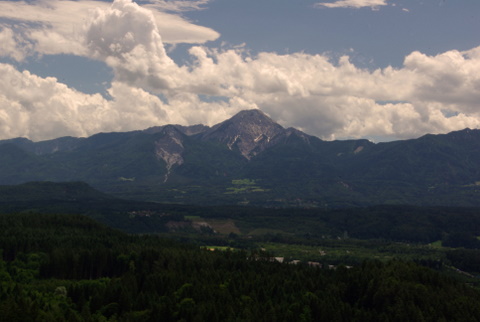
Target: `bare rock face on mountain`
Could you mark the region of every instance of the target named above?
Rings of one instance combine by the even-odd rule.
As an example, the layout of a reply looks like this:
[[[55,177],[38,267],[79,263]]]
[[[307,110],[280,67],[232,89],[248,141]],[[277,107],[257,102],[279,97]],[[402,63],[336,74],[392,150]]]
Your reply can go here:
[[[249,159],[262,152],[272,144],[274,138],[284,133],[285,129],[271,119],[265,114],[259,110],[248,110],[240,112],[233,117],[225,121],[214,126],[209,130],[201,134],[201,140],[214,141],[226,144],[230,150],[238,150],[245,158]]]
[[[181,165],[185,162],[182,155],[184,151],[183,140],[184,134],[178,129],[174,126],[168,125],[162,128],[160,132],[163,135],[155,141],[155,154],[157,158],[165,161],[167,170],[164,181],[167,181],[172,167],[175,165]]]

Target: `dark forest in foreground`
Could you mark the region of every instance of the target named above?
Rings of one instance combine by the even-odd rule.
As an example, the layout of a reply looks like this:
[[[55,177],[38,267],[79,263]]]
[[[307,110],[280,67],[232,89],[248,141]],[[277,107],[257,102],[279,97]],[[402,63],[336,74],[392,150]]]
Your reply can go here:
[[[106,321],[276,321],[374,321],[480,321],[480,291],[439,272],[413,263],[396,260],[385,262],[371,261],[349,268],[340,265],[335,269],[330,269],[270,262],[270,255],[255,250],[247,251],[209,251],[190,244],[180,243],[150,235],[134,236],[107,228],[83,216],[69,215],[14,214],[0,216],[0,247],[3,258],[0,263],[0,320],[5,321]]]

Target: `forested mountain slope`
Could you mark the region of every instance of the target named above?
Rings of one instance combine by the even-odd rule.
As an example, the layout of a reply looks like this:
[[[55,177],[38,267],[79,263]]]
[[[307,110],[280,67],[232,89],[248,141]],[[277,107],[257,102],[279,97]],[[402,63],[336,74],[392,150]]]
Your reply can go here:
[[[324,141],[292,128],[284,128],[257,109],[241,112],[230,119],[212,127],[168,125],[145,130],[121,133],[100,133],[87,138],[62,138],[40,142],[32,142],[26,139],[15,139],[0,141],[0,184],[16,184],[31,181],[83,181],[102,191],[125,198],[174,203],[193,204],[250,204],[264,206],[288,206],[341,207],[380,204],[401,204],[463,206],[480,206],[480,131],[467,129],[442,135],[427,135],[417,139],[374,144],[366,140]]]

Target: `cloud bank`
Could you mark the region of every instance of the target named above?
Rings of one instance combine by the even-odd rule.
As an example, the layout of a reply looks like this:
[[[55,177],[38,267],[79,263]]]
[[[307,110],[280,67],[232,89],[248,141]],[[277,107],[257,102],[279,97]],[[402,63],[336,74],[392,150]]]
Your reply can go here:
[[[352,138],[371,138],[396,139],[417,137],[427,133],[442,133],[467,127],[476,128],[480,126],[480,73],[480,47],[463,52],[452,50],[432,57],[415,51],[406,57],[401,68],[388,67],[371,71],[359,68],[351,63],[348,56],[333,60],[327,56],[298,53],[283,55],[266,52],[251,56],[244,48],[212,48],[196,45],[189,48],[190,62],[187,66],[177,66],[165,50],[163,35],[153,11],[128,0],[116,0],[111,5],[98,7],[91,11],[72,47],[76,54],[102,61],[114,70],[114,78],[109,93],[111,100],[98,95],[88,95],[71,89],[54,78],[42,78],[25,71],[21,72],[9,64],[0,64],[0,73],[4,75],[0,81],[0,138],[24,136],[38,141],[66,135],[87,136],[102,131],[123,131],[140,129],[168,123],[214,125],[243,109],[260,108],[284,126],[292,126],[325,139]],[[39,48],[38,44],[22,40],[23,34],[16,32],[13,27],[0,30],[0,39],[5,39],[7,44],[0,53],[18,60]],[[42,32],[31,28],[31,33]]]

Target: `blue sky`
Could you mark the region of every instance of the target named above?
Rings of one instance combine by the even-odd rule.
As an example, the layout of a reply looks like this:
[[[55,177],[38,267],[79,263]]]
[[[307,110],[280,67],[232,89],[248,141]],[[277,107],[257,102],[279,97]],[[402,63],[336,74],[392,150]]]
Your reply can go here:
[[[480,19],[480,3],[473,1],[444,1],[438,0],[422,1],[416,0],[390,1],[384,6],[378,6],[375,11],[370,7],[357,8],[340,8],[314,7],[315,1],[303,0],[298,1],[286,0],[270,1],[235,0],[231,1],[213,1],[206,10],[187,13],[187,17],[221,32],[219,40],[235,44],[246,43],[249,48],[255,51],[274,51],[281,54],[291,52],[304,51],[311,54],[330,53],[334,55],[351,54],[349,49],[354,49],[353,59],[369,68],[401,65],[405,56],[416,50],[433,55],[452,49],[466,50],[477,46],[479,41]]]
[[[302,0],[225,0],[135,1],[129,0],[103,1],[38,0],[34,1],[0,1],[0,73],[4,75],[0,81],[0,139],[23,136],[35,140],[44,140],[66,135],[87,136],[98,132],[135,130],[168,123],[213,125],[244,109],[259,108],[285,127],[293,126],[323,139],[367,138],[375,141],[413,138],[428,133],[443,133],[468,127],[480,128],[480,2],[467,0],[435,0],[425,1],[365,0],[316,1]]]

